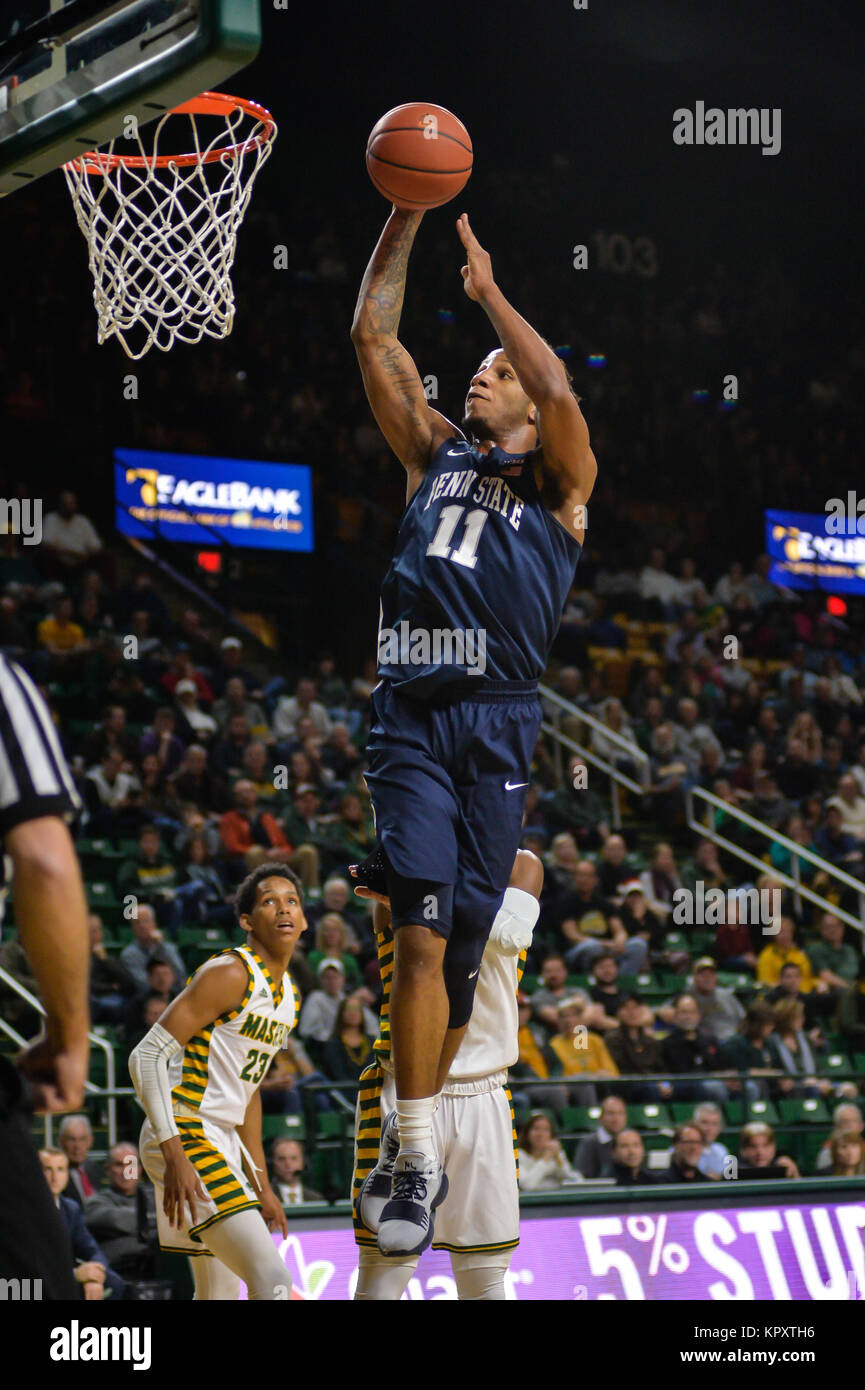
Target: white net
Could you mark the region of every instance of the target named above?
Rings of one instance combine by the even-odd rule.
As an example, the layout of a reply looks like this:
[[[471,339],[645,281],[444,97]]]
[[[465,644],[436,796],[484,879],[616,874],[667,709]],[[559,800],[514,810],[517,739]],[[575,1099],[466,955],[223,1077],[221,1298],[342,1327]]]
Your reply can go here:
[[[139,149],[123,136],[115,140],[103,150],[82,156],[63,167],[79,226],[88,243],[100,345],[114,334],[129,357],[136,361],[154,347],[167,352],[177,340],[195,344],[205,335],[219,339],[231,333],[234,316],[234,294],[231,277],[238,228],[247,208],[255,178],[270,154],[277,127],[262,106],[217,94],[206,93],[144,128],[151,148],[147,151],[136,128],[133,137]],[[160,155],[160,143],[167,121],[184,126],[188,147],[182,155]]]

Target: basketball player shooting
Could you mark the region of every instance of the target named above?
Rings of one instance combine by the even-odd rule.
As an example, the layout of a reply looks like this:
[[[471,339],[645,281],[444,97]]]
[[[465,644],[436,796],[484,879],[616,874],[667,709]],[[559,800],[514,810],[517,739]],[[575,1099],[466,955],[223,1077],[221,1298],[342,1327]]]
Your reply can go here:
[[[422,1252],[432,1240],[433,1213],[448,1188],[433,1142],[432,1119],[437,1097],[468,1025],[484,947],[504,895],[518,845],[530,766],[542,715],[536,687],[545,668],[583,543],[585,510],[597,472],[587,427],[564,367],[547,343],[511,306],[495,282],[491,261],[462,214],[455,225],[467,259],[461,273],[466,294],[484,309],[501,343],[484,358],[469,384],[461,430],[428,404],[416,365],[398,338],[408,259],[423,213],[393,207],[364,276],[351,329],[367,396],[381,431],[407,472],[406,506],[392,563],[382,586],[378,670],[366,774],[374,808],[396,943],[391,1005],[391,1029],[400,1151],[394,1167],[390,1200],[382,1210],[377,1242],[381,1253],[400,1258]]]

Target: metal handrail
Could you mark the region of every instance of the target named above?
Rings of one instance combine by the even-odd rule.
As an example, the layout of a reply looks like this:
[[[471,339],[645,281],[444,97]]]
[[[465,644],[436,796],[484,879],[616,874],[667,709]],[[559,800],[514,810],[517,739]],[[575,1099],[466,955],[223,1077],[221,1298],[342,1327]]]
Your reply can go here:
[[[107,1041],[96,1033],[88,1032],[88,1041],[104,1052],[106,1062],[107,1100],[109,1148],[117,1142],[117,1113],[115,1091],[116,1074],[113,1049]],[[0,966],[0,979],[41,1015],[46,1017],[46,1011],[42,1003],[4,969]],[[85,1080],[85,1089],[88,1093],[101,1094],[103,1090],[94,1083]],[[51,1116],[45,1116],[46,1144],[50,1144]],[[20,1045],[29,1046],[27,1040],[20,1040]],[[4,1027],[8,1034],[9,1025]]]
[[[701,787],[692,787],[686,791],[686,821],[689,827],[764,873],[768,873],[796,894],[835,916],[858,931],[862,938],[862,948],[865,952],[865,883],[833,865],[816,853],[797,844],[786,836]],[[769,866],[721,834],[716,828],[712,807],[720,810],[786,849],[791,855],[794,872],[792,876],[774,866]],[[858,918],[830,901],[801,882],[797,862],[800,857],[804,859],[857,894],[860,914]],[[705,824],[695,818],[693,803],[694,796],[707,803],[709,816]]]
[[[544,684],[539,684],[539,695],[557,707],[554,718],[560,710],[583,722],[621,748],[631,762],[636,764],[640,778],[639,783],[602,755],[572,739],[556,725],[545,719],[541,724],[542,731],[550,735],[556,742],[558,773],[562,775],[560,750],[563,746],[598,768],[610,777],[610,796],[612,808],[612,825],[615,830],[621,829],[621,812],[618,786],[623,786],[638,796],[643,796],[648,786],[650,759],[642,749],[586,711],[582,710]]]
[[[686,822],[688,828],[709,839],[755,869],[770,874],[786,887],[793,890],[799,909],[802,897],[860,932],[863,953],[865,953],[865,883],[833,865],[817,853],[797,844],[786,836],[699,785],[685,789]],[[641,796],[648,784],[649,758],[642,749],[636,748],[621,735],[544,684],[539,684],[539,694],[544,699],[603,734],[620,747],[640,769],[641,786],[616,766],[562,732],[556,725],[544,719],[540,728],[557,742],[557,750],[564,746],[609,775],[613,829],[620,830],[621,822],[618,789],[620,785]],[[694,812],[694,796],[733,817],[759,834],[787,849],[792,858],[792,875],[766,863],[725,837],[717,830],[710,810],[711,823],[699,821]],[[857,894],[859,903],[859,918],[834,904],[801,882],[799,859],[805,859],[834,880]]]

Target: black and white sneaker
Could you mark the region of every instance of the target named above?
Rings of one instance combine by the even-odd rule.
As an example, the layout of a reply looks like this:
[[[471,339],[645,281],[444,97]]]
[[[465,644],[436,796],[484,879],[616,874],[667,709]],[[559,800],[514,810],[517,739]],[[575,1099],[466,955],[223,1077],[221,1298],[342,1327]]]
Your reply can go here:
[[[399,1152],[399,1142],[396,1111],[392,1110],[387,1116],[382,1127],[379,1159],[376,1165],[366,1178],[361,1186],[358,1198],[358,1214],[363,1225],[373,1233],[378,1233],[382,1210],[391,1198],[392,1180],[395,1162]]]
[[[392,1181],[391,1196],[381,1213],[378,1234],[378,1249],[384,1256],[401,1257],[419,1255],[432,1243],[434,1229],[434,1211],[444,1201],[448,1191],[448,1180],[438,1160],[429,1160],[424,1154],[409,1152],[399,1155],[395,1161]]]

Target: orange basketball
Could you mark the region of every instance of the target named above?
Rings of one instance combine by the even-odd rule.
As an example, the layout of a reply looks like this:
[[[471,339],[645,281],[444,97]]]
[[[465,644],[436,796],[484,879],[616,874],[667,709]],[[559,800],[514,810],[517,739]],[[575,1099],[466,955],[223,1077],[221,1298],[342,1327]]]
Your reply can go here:
[[[471,173],[473,158],[471,139],[465,127],[457,117],[441,106],[416,102],[394,107],[380,119],[370,133],[366,153],[366,165],[375,187],[392,203],[409,210],[424,210],[443,205],[456,196],[465,185]]]

